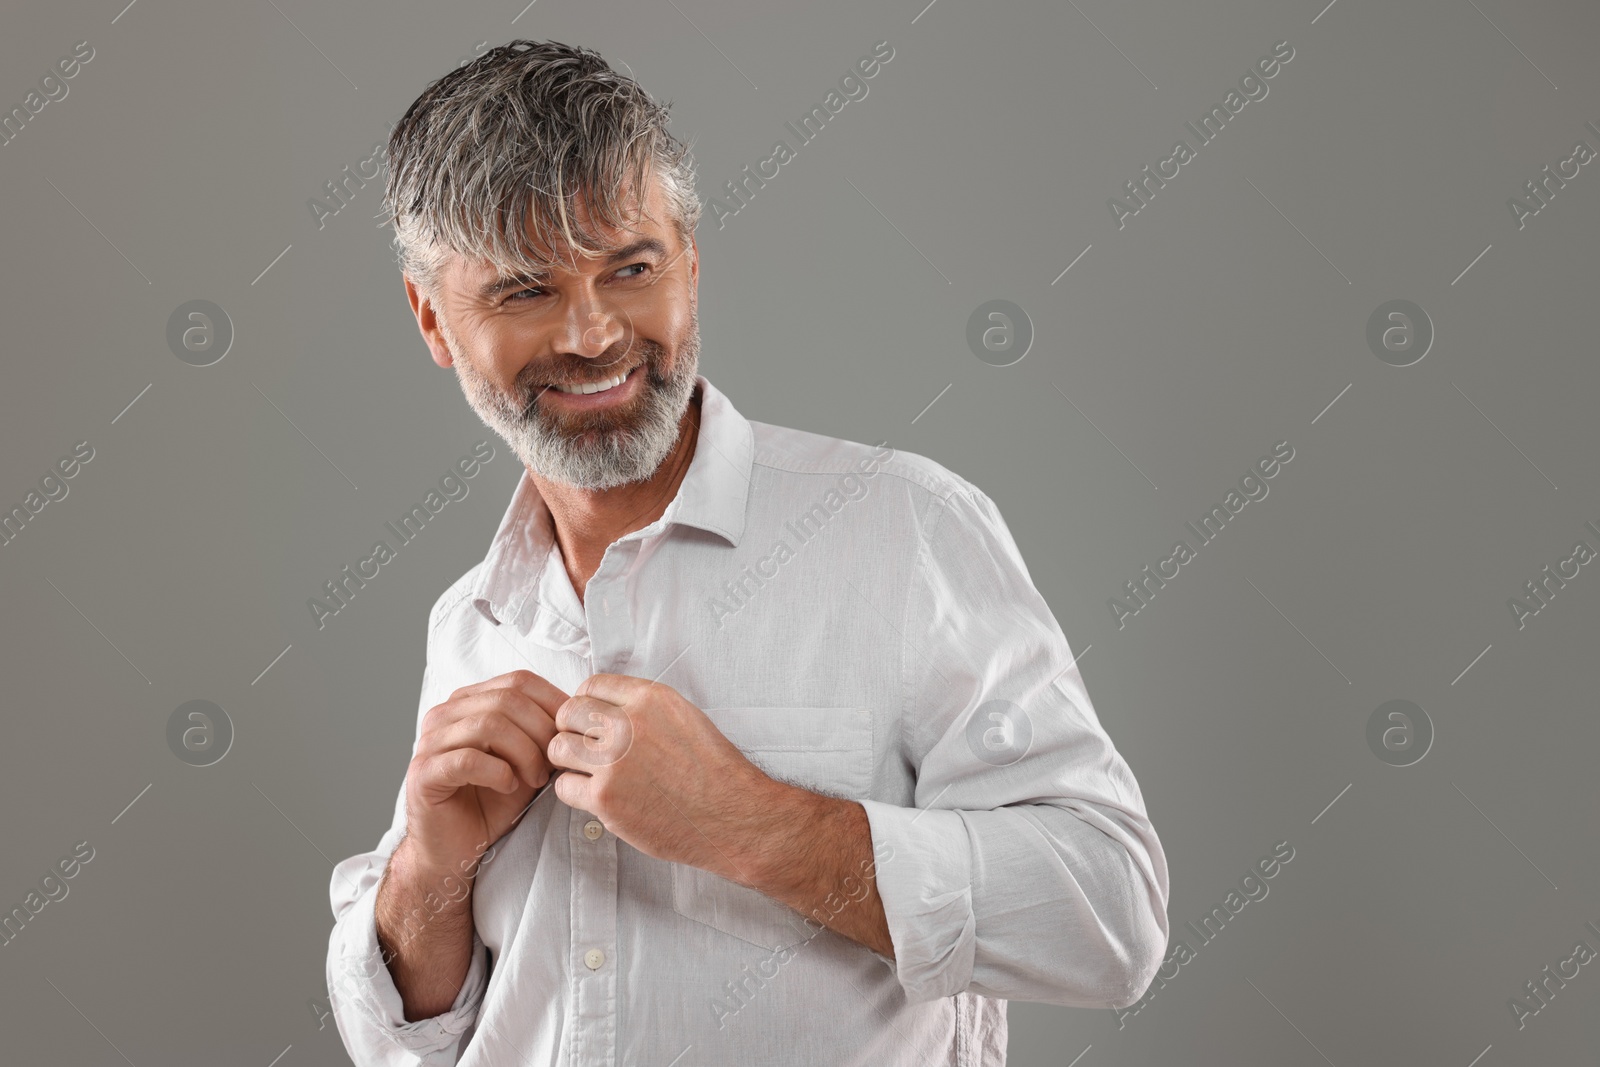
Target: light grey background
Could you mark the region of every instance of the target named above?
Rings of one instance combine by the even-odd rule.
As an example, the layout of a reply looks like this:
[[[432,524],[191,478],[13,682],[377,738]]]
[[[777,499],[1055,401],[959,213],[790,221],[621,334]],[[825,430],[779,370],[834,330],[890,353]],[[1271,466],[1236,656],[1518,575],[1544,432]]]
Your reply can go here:
[[[348,1062],[330,1018],[320,1021],[331,862],[372,846],[386,826],[412,741],[427,611],[442,588],[482,557],[519,473],[507,449],[320,632],[306,603],[488,433],[417,336],[369,184],[319,230],[307,202],[368,155],[423,86],[485,42],[546,36],[594,47],[665,101],[699,161],[701,195],[714,198],[882,39],[894,58],[736,217],[700,224],[702,368],[748,417],[931,455],[993,496],[1076,652],[1097,710],[1138,777],[1171,866],[1173,928],[1197,953],[1136,1015],[1012,1004],[1012,1064],[1576,1064],[1600,1043],[1600,963],[1589,965],[1519,1030],[1507,1002],[1599,925],[1595,702],[1600,573],[1588,566],[1520,630],[1506,602],[1600,523],[1594,315],[1600,166],[1588,164],[1520,231],[1506,202],[1581,139],[1600,150],[1600,8],[1573,0],[976,4],[962,0],[750,6],[731,2],[434,4],[73,0],[0,13],[0,106],[9,111],[82,39],[96,55],[0,154],[7,377],[0,401],[0,505],[9,510],[81,439],[96,456],[0,555],[5,723],[0,906],[9,911],[81,839],[96,856],[0,956],[7,1063],[304,1065]],[[1120,630],[1108,603],[1282,439],[1296,450],[1269,488]],[[1296,53],[1255,101],[1119,231],[1106,204],[1283,39]],[[212,768],[187,767],[166,747],[167,716],[191,699],[215,700],[235,723],[233,749]],[[1367,316],[1396,297],[1422,305],[1438,333],[1424,360],[1396,369],[1366,347]],[[993,368],[966,348],[966,318],[991,298],[1021,305],[1037,335],[1021,363]],[[1422,705],[1437,734],[1423,761],[1398,769],[1367,748],[1368,716],[1396,697]],[[193,298],[220,304],[237,332],[226,358],[197,369],[168,350],[167,317]],[[1211,944],[1186,933],[1279,840],[1296,856]]]

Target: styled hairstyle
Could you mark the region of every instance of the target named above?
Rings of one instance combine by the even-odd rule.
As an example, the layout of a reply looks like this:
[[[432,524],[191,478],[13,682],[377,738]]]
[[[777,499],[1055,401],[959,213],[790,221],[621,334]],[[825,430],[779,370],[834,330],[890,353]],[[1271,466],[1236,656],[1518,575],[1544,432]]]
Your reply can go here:
[[[686,249],[701,213],[690,148],[667,130],[671,102],[657,103],[632,78],[618,73],[595,51],[558,42],[517,39],[489,50],[430,83],[397,123],[388,140],[384,222],[394,224],[393,246],[401,269],[431,298],[437,296],[441,270],[450,252],[491,263],[506,276],[545,273],[559,265],[548,251],[562,245],[578,254],[603,251],[609,245],[593,226],[626,227],[630,208],[641,208],[649,175],[658,179],[679,237]],[[580,227],[574,209],[580,198],[590,210],[591,227]]]

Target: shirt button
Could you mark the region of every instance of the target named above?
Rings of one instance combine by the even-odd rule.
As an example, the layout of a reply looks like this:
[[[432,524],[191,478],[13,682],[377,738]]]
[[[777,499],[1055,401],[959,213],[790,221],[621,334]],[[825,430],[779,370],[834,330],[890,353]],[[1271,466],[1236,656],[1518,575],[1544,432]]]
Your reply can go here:
[[[597,969],[603,965],[605,958],[604,953],[598,949],[590,949],[585,953],[584,960],[587,966],[592,970]]]
[[[584,825],[583,830],[586,837],[592,841],[598,840],[602,835],[604,831],[603,824],[596,820],[590,820]]]

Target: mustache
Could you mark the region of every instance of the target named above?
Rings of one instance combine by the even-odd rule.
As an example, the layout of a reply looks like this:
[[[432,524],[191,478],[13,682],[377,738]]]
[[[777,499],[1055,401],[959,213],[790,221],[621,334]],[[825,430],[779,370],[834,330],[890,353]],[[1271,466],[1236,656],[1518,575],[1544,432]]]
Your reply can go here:
[[[517,393],[522,402],[522,413],[525,418],[533,411],[540,396],[557,385],[581,384],[600,380],[613,376],[609,369],[617,366],[632,348],[637,348],[642,358],[636,366],[645,373],[650,383],[660,387],[665,385],[666,381],[659,372],[663,352],[660,346],[653,342],[637,339],[615,358],[602,363],[598,360],[593,362],[582,361],[573,366],[573,373],[563,375],[553,380],[544,380],[554,372],[548,367],[531,364],[520,374],[516,384]],[[597,365],[608,372],[598,376],[589,376]],[[543,384],[534,382],[536,378]]]

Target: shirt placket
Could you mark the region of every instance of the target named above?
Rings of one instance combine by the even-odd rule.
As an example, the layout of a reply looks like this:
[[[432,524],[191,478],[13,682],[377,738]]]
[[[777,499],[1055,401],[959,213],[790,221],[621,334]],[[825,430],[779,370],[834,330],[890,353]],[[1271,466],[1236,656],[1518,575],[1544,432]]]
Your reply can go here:
[[[574,1066],[600,1064],[616,1067],[619,960],[617,956],[618,841],[591,812],[573,811],[569,824],[572,882],[572,939],[570,947],[574,1022],[570,1062]],[[628,565],[637,553],[638,543],[630,540],[609,547],[600,565],[587,584],[583,601],[589,636],[592,673],[623,673],[634,649],[633,621],[626,586]]]

